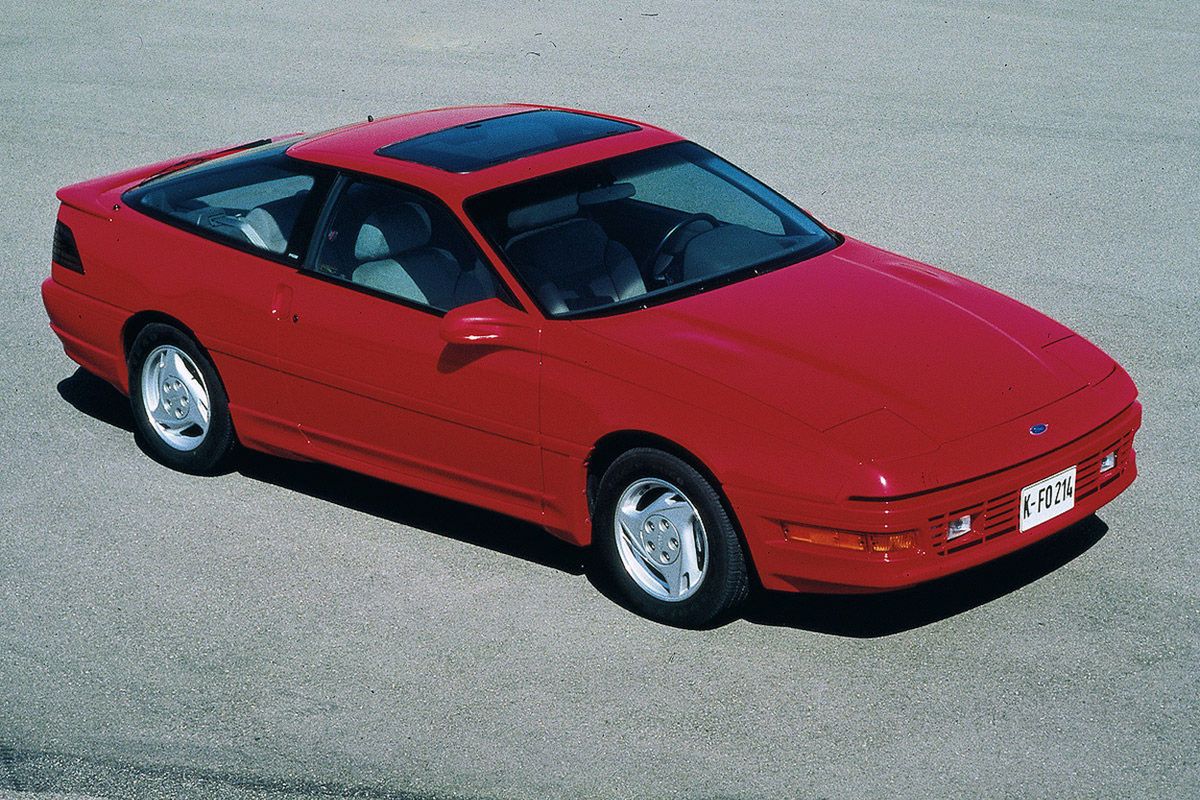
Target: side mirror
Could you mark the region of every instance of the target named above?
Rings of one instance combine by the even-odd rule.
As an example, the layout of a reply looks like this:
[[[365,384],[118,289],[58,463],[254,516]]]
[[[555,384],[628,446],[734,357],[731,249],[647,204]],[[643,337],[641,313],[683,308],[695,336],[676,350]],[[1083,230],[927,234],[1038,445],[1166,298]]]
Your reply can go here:
[[[538,346],[539,332],[528,314],[512,307],[498,299],[493,298],[464,305],[447,312],[440,325],[440,335],[443,340],[452,345],[499,347],[536,351]]]

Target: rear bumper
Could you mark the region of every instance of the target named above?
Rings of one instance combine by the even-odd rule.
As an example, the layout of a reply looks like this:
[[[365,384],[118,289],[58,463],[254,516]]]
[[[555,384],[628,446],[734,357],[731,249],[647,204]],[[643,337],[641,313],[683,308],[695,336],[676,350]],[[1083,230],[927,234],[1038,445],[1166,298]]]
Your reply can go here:
[[[905,588],[977,566],[1042,540],[1095,513],[1127,488],[1138,474],[1132,440],[1141,420],[1141,406],[1135,401],[1115,418],[1082,437],[1039,458],[954,487],[895,501],[847,501],[834,509],[787,509],[778,497],[731,490],[763,587],[783,591],[874,592]],[[1078,468],[1074,508],[1025,532],[1019,531],[1017,506],[1022,488],[1074,465]],[[784,532],[784,522],[818,525],[842,530],[890,533],[913,531],[916,548],[890,553],[854,551],[789,539]],[[944,534],[949,520],[968,513],[973,517],[972,531],[948,543]],[[1100,474],[1100,459],[1113,450],[1118,454],[1116,467]]]
[[[90,372],[111,383],[123,392],[127,392],[127,376],[120,333],[129,313],[111,305],[94,299],[62,284],[51,277],[42,282],[41,294],[50,322],[50,327],[60,340],[67,356]]]

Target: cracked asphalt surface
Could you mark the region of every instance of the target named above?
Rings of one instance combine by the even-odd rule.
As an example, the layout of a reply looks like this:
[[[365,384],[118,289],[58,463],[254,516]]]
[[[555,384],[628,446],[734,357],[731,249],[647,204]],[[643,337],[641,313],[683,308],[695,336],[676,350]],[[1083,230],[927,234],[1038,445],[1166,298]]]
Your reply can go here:
[[[1200,330],[1200,14],[1192,3],[669,3],[421,3],[4,3],[0,42],[0,168],[6,193],[0,323],[0,797],[264,798],[987,797],[1181,797],[1198,795],[1197,335]],[[1001,289],[1078,329],[1118,358],[1139,383],[1147,415],[1138,445],[1142,477],[1095,518],[1003,563],[919,590],[878,598],[759,597],[744,618],[706,633],[671,630],[632,616],[586,577],[583,554],[515,521],[322,467],[250,455],[230,474],[209,480],[171,473],[136,448],[123,398],[70,364],[47,328],[37,289],[47,271],[57,186],[209,146],[417,108],[508,99],[559,103],[646,118],[696,139],[775,185],[834,227]]]

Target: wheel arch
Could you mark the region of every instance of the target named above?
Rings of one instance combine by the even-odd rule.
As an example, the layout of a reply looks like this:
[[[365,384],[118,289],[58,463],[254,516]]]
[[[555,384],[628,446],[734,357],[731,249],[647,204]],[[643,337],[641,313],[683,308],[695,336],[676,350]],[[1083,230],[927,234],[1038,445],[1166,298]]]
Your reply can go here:
[[[594,514],[596,496],[602,476],[609,466],[624,453],[637,448],[651,448],[663,451],[680,459],[694,468],[713,486],[738,536],[753,581],[757,581],[757,570],[740,521],[721,482],[712,469],[700,457],[684,446],[666,437],[643,430],[633,429],[625,429],[607,433],[595,442],[586,459],[586,495],[589,518]]]
[[[168,325],[179,330],[193,340],[198,346],[202,346],[197,336],[188,326],[178,319],[163,312],[151,310],[143,310],[133,314],[127,319],[122,327],[121,336],[123,357],[127,360],[136,337],[147,326],[155,323]]]
[[[588,454],[585,463],[587,471],[587,496],[589,512],[593,510],[600,479],[611,464],[624,453],[636,448],[644,447],[661,450],[679,458],[695,468],[719,490],[720,482],[703,461],[688,449],[666,437],[638,429],[626,429],[608,433],[595,442]]]
[[[214,360],[212,354],[191,328],[177,318],[161,311],[144,310],[132,314],[122,327],[121,336],[123,362],[126,370],[125,380],[127,392],[129,382],[132,378],[128,363],[132,347],[138,335],[143,329],[152,324],[163,324],[176,329],[191,340],[212,364],[216,378],[227,398],[229,397],[229,388]]]
[[[190,327],[165,312],[145,310],[131,315],[121,327],[121,345],[126,373],[126,387],[133,405],[135,437],[143,451],[157,461],[175,469],[192,474],[207,475],[222,473],[230,455],[240,442],[229,406],[228,389],[212,356]],[[163,343],[164,333],[156,333],[140,350],[135,350],[139,338],[153,324],[173,332],[165,337],[168,343],[183,348],[183,355],[194,361],[203,374],[199,376],[209,396],[209,407],[215,413],[220,408],[219,424],[209,426],[202,439],[190,448],[180,448],[147,429],[147,415],[140,410],[141,372],[149,349]],[[139,363],[130,363],[136,355]],[[210,414],[210,422],[218,418]]]

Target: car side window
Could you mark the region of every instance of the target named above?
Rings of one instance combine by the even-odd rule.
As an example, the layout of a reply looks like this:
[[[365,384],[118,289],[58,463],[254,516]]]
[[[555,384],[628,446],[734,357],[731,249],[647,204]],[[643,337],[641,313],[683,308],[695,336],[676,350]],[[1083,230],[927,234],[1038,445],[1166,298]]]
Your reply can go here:
[[[287,158],[280,147],[274,146],[215,160],[152,181],[128,194],[127,201],[144,211],[177,225],[194,228],[204,235],[293,261],[302,260],[304,238],[297,229],[310,196],[320,177],[298,161]]]
[[[468,303],[496,297],[512,302],[505,289],[485,263],[482,255],[452,212],[444,205],[428,196],[393,185],[363,180],[350,181],[338,195],[324,229],[312,269],[321,274],[443,312]]]

